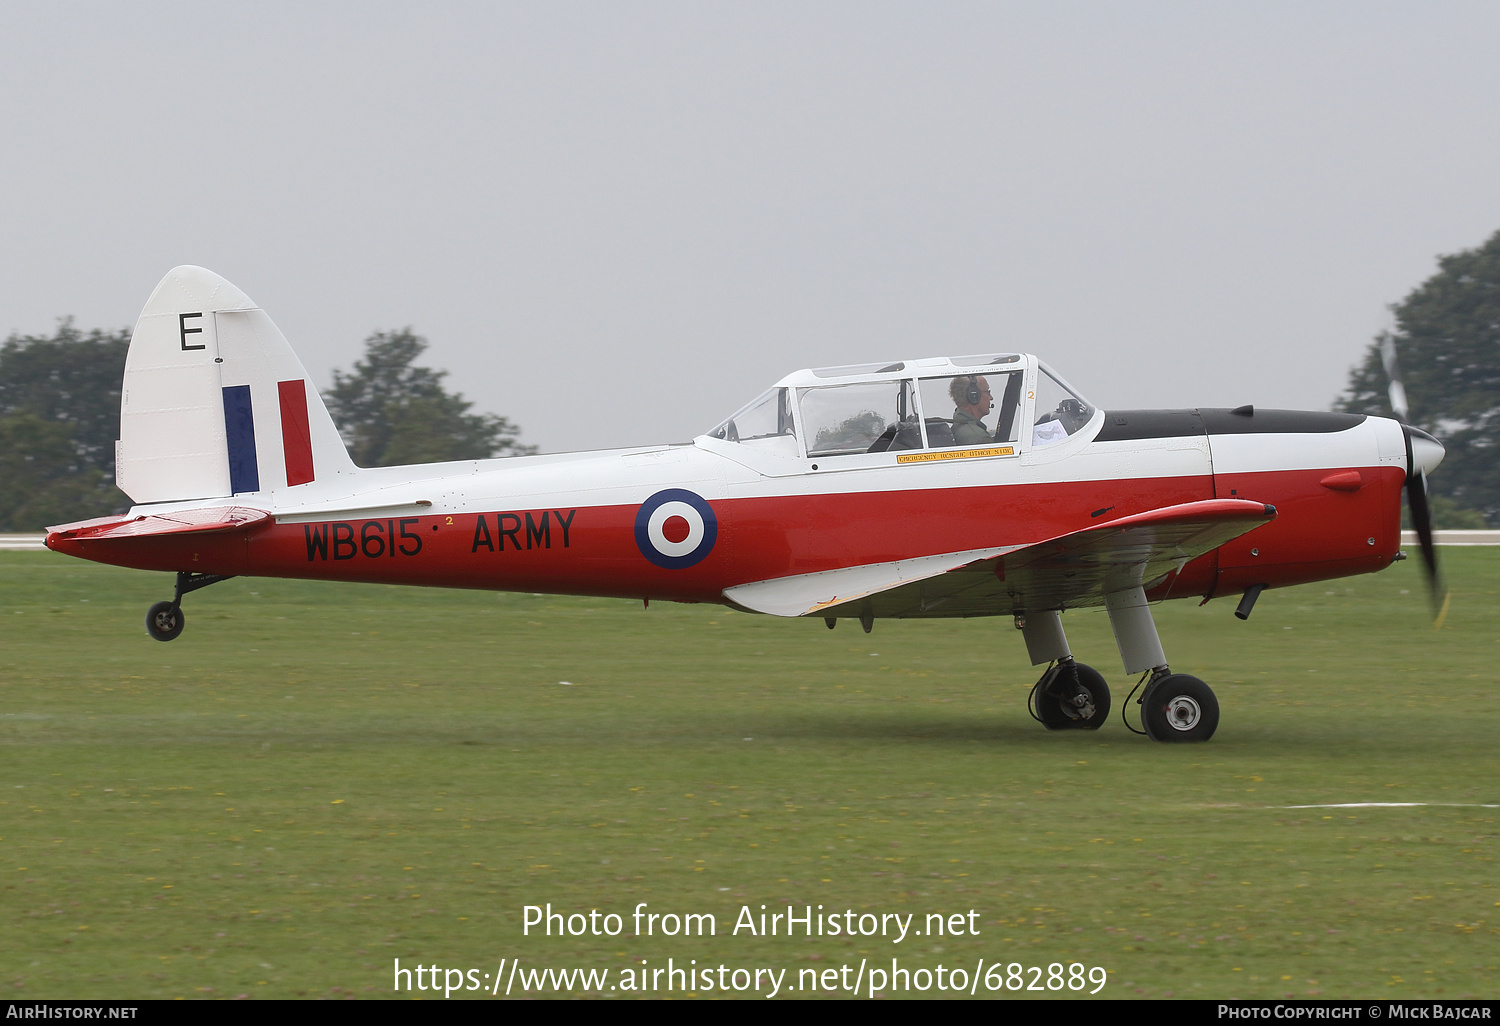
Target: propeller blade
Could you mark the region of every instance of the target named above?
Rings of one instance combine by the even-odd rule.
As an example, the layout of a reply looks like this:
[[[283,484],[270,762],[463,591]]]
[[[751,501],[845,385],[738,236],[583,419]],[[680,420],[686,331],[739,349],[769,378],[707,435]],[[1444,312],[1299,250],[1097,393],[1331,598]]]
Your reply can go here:
[[[1386,333],[1380,340],[1380,351],[1383,365],[1388,381],[1388,393],[1390,404],[1396,419],[1404,425],[1409,421],[1409,409],[1406,395],[1399,371],[1393,337]]]
[[[1406,485],[1407,501],[1414,529],[1418,537],[1435,612],[1434,629],[1441,627],[1448,609],[1449,597],[1440,575],[1435,547],[1425,468],[1413,455],[1414,430],[1406,426],[1405,431],[1408,452],[1408,469]],[[1422,432],[1416,432],[1424,439],[1437,444]]]
[[[1400,373],[1393,336],[1387,333],[1380,338],[1380,354],[1388,382],[1388,396],[1394,416],[1403,425],[1408,459],[1406,487],[1408,507],[1421,550],[1435,613],[1434,629],[1440,628],[1446,618],[1450,597],[1442,581],[1437,562],[1426,476],[1428,470],[1442,460],[1442,446],[1431,435],[1410,426],[1408,401]]]
[[[1420,545],[1430,587],[1436,592],[1438,575],[1435,547],[1431,524],[1431,514],[1426,489],[1425,474],[1418,473],[1407,481],[1408,503],[1415,531]]]

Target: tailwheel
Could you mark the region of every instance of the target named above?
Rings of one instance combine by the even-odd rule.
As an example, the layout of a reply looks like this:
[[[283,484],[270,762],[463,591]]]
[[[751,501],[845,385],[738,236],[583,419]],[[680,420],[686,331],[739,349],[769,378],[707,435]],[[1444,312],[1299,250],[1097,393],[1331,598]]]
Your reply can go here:
[[[1075,662],[1070,658],[1051,666],[1032,690],[1033,716],[1049,730],[1079,729],[1096,730],[1107,720],[1111,706],[1110,692],[1103,676],[1091,667]]]
[[[1201,680],[1188,674],[1170,674],[1150,684],[1142,699],[1142,724],[1147,734],[1154,740],[1164,742],[1196,742],[1209,740],[1215,732],[1219,721],[1219,707],[1214,692]]]
[[[153,639],[164,642],[175,640],[183,631],[185,624],[185,615],[177,603],[164,601],[155,604],[149,610],[146,617],[146,630]]]
[[[185,619],[181,606],[182,599],[187,594],[205,587],[230,579],[232,575],[220,575],[201,573],[177,572],[174,599],[170,602],[159,602],[149,609],[146,619],[146,630],[153,639],[165,642],[174,640],[181,634],[185,625]]]

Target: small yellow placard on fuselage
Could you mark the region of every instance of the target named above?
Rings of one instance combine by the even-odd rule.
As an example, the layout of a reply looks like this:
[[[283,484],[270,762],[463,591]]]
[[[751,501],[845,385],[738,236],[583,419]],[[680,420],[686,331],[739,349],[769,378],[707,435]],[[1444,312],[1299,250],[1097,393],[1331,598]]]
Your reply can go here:
[[[897,455],[897,464],[927,462],[956,459],[1014,455],[1014,446],[988,448],[951,450],[935,452],[927,452]]]

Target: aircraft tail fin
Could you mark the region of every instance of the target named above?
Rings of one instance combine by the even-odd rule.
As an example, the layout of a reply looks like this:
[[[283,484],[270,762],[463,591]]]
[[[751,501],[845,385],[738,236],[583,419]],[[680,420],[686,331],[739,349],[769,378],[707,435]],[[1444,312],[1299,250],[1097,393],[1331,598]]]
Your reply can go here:
[[[204,268],[184,265],[167,272],[138,318],[127,355],[121,402],[121,436],[116,449],[117,483],[137,504],[223,497],[329,484],[333,478],[357,473],[332,420],[299,359],[269,317],[235,286]]]

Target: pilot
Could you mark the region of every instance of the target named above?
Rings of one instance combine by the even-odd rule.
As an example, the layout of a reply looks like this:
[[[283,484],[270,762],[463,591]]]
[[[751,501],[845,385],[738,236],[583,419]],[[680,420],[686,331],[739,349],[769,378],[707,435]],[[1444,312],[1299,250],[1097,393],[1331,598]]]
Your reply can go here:
[[[949,392],[955,403],[955,410],[952,423],[954,442],[958,445],[977,445],[993,441],[993,436],[982,420],[993,407],[993,396],[985,376],[956,376],[950,383]]]

